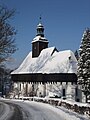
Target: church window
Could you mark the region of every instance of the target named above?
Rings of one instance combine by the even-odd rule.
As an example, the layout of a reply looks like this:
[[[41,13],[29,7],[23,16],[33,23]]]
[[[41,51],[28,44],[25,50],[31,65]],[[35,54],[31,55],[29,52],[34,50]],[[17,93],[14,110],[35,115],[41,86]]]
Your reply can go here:
[[[76,86],[75,91],[75,95],[78,96],[78,88]]]
[[[63,96],[66,96],[65,91],[65,89],[63,89]]]

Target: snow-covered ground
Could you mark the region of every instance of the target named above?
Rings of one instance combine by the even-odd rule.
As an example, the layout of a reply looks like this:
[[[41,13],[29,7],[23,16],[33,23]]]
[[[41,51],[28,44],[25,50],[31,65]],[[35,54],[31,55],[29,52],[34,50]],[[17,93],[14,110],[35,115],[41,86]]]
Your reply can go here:
[[[20,108],[23,114],[25,120],[88,120],[90,119],[86,116],[82,115],[81,115],[66,109],[63,107],[56,107],[45,103],[41,103],[33,101],[29,101],[25,100],[27,101],[20,100],[16,100],[12,99],[12,100],[7,99],[9,100],[4,99],[3,101],[7,101],[5,102],[15,104],[19,106],[20,106]],[[6,107],[5,112],[8,113],[8,109],[10,108]],[[1,119],[0,117],[0,120],[4,120],[6,119]],[[27,116],[27,118],[25,119],[25,116]],[[1,113],[0,115],[1,117]]]

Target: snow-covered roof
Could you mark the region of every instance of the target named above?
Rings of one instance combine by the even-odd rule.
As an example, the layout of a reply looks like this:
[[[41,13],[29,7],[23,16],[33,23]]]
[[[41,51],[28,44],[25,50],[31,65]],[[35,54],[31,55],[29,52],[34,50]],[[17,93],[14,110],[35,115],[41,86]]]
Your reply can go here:
[[[37,41],[48,42],[48,41],[45,37],[37,36],[33,39],[32,43],[33,43]]]
[[[76,73],[77,71],[77,61],[75,57],[73,52],[71,50],[67,50],[58,52],[55,47],[48,47],[50,48],[43,49],[38,57],[34,58],[32,58],[32,52],[29,53],[22,63],[19,68],[12,72],[12,74],[18,74],[33,73],[44,73],[42,74],[46,73],[48,74],[51,73]]]

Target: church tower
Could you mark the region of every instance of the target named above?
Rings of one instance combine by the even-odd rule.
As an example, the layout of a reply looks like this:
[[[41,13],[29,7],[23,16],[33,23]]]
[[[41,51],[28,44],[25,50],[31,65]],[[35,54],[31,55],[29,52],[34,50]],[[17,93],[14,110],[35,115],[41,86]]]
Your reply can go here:
[[[33,39],[32,44],[32,58],[37,57],[38,57],[40,53],[43,49],[48,48],[48,41],[44,36],[44,27],[41,22],[41,18],[40,16],[40,21],[38,25],[37,26],[37,30],[36,28],[37,32],[36,37]]]

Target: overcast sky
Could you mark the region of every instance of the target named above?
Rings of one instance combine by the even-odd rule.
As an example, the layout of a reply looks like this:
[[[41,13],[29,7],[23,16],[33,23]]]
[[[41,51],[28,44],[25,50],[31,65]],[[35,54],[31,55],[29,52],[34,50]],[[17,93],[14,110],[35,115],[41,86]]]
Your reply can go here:
[[[90,0],[0,0],[0,4],[6,6],[10,9],[16,9],[16,13],[12,20],[11,21],[12,26],[14,26],[18,32],[17,33],[16,38],[16,42],[17,46],[19,49],[13,56],[14,60],[11,64],[15,67],[19,65],[26,56],[31,50],[31,42],[34,37],[35,37],[36,33],[36,27],[39,21],[40,14],[42,17],[42,22],[44,26],[45,30],[45,36],[48,40],[49,42],[49,46],[54,46],[59,50],[65,50],[69,49],[73,51],[80,48],[79,47],[83,32],[86,29],[84,28],[90,27]]]

